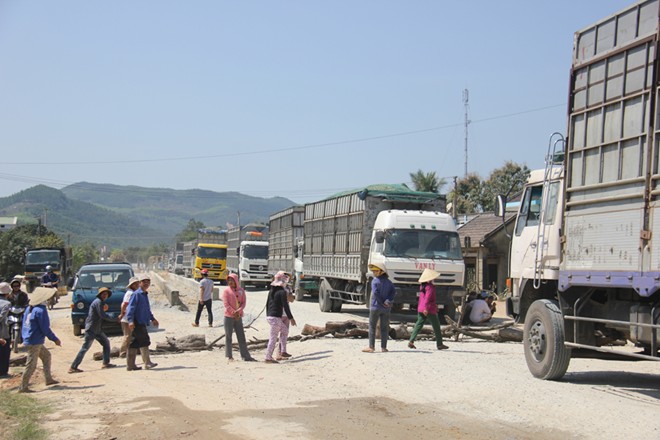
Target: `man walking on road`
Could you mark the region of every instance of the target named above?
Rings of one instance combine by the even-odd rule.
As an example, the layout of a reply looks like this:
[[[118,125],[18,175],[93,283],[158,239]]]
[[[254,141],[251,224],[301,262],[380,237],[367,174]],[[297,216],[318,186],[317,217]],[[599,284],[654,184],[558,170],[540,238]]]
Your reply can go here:
[[[47,386],[60,383],[52,377],[51,370],[51,355],[48,349],[44,345],[46,337],[52,341],[58,346],[61,346],[61,342],[53,332],[50,327],[50,322],[46,306],[46,302],[56,293],[55,289],[38,287],[30,296],[29,305],[25,312],[23,322],[22,335],[24,343],[28,351],[26,365],[19,388],[19,392],[27,393],[32,392],[29,386],[29,381],[36,369],[38,359],[42,359],[45,381]]]
[[[200,293],[195,321],[192,325],[194,327],[198,327],[202,311],[205,306],[207,310],[209,327],[213,327],[212,298],[214,284],[212,280],[208,278],[208,269],[202,269],[201,271],[202,279],[199,284]]]
[[[71,366],[67,373],[78,373],[83,371],[78,368],[94,340],[98,341],[101,345],[103,349],[103,361],[102,368],[111,368],[116,366],[110,363],[110,343],[108,338],[102,330],[102,325],[103,321],[116,322],[116,320],[109,317],[104,310],[105,302],[112,294],[111,290],[106,287],[99,289],[95,300],[91,303],[85,323],[85,334],[83,344]]]
[[[127,309],[126,315],[133,338],[127,354],[127,371],[139,370],[142,368],[136,366],[135,362],[138,348],[140,350],[144,364],[145,369],[152,369],[158,365],[150,361],[149,350],[150,340],[147,329],[147,325],[152,322],[156,327],[159,323],[152,314],[148,297],[148,289],[151,283],[148,275],[144,275],[140,277],[140,287],[133,294],[130,299]]]

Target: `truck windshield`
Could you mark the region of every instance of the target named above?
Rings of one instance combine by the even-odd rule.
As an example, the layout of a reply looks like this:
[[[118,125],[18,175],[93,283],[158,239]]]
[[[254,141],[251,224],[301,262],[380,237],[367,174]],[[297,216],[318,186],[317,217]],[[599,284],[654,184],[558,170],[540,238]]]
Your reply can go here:
[[[52,265],[54,269],[59,268],[60,260],[60,252],[55,250],[50,250],[48,251],[28,251],[26,258],[26,264],[31,265]]]
[[[93,270],[81,271],[74,286],[74,289],[97,289],[102,287],[106,287],[114,291],[121,290],[125,291],[127,287],[126,287],[132,275],[128,269],[118,269],[116,270]]]
[[[393,229],[386,232],[384,256],[391,257],[423,258],[440,259],[462,259],[459,235],[455,232],[431,230],[401,230]]]
[[[243,257],[251,259],[268,259],[268,246],[245,245],[243,249]]]
[[[199,258],[218,259],[226,259],[227,252],[227,248],[220,248],[202,247],[200,246],[197,251],[197,255]]]

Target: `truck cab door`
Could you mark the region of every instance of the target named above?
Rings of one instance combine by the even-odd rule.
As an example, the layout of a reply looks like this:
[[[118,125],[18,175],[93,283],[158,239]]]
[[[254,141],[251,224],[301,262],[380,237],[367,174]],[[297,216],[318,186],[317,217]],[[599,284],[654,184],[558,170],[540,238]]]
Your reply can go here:
[[[560,191],[561,181],[551,181],[548,187],[547,201],[543,201],[543,187],[542,183],[525,188],[513,235],[511,254],[511,277],[515,279],[533,279],[537,263],[541,273],[541,279],[556,279],[560,257],[560,226],[559,215],[561,211],[561,202]],[[536,261],[537,257],[541,257],[538,263]],[[541,245],[543,249],[536,249]],[[545,210],[542,216],[541,209]]]

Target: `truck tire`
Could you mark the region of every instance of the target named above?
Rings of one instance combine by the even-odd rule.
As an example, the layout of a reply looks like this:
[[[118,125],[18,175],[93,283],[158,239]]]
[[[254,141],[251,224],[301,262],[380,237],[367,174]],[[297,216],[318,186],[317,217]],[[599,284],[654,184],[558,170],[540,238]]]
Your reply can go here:
[[[73,332],[74,336],[81,336],[81,326],[76,324],[74,324],[73,327]]]
[[[332,301],[331,308],[331,312],[336,313],[340,313],[342,309],[343,303],[341,300],[330,300]]]
[[[558,304],[554,301],[545,299],[535,301],[529,308],[525,321],[523,339],[525,357],[528,368],[534,377],[545,380],[557,380],[562,378],[566,372],[571,358],[571,350],[564,345],[565,338],[564,323]]]
[[[371,304],[371,283],[372,279],[367,279],[367,282],[365,288],[365,303],[367,310],[370,310]]]
[[[332,310],[333,301],[330,299],[328,290],[330,286],[326,280],[322,280],[319,290],[319,307],[322,312],[331,312]]]
[[[18,353],[19,346],[21,342],[21,338],[20,335],[15,335],[15,336],[12,340],[12,346],[11,348],[14,353]]]

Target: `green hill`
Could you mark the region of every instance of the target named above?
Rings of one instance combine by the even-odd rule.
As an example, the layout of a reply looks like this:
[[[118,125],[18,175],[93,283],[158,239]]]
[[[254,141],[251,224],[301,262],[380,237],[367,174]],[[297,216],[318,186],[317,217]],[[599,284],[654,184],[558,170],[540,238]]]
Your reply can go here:
[[[172,238],[183,229],[191,218],[202,222],[208,227],[217,226],[224,228],[229,224],[237,224],[237,216],[240,211],[240,223],[261,222],[267,223],[271,214],[294,205],[292,201],[282,197],[266,198],[254,197],[235,192],[217,192],[197,189],[183,190],[176,190],[164,188],[148,188],[136,186],[124,186],[81,182],[63,188],[62,192],[69,198],[94,204],[128,216],[138,221],[141,225],[161,231]]]
[[[69,198],[61,191],[43,185],[39,185],[4,198],[0,198],[0,216],[17,216],[20,223],[36,223],[38,219],[45,220],[48,228],[73,244],[88,242],[113,248],[134,245],[143,245],[156,242],[165,242],[171,239],[167,234],[160,230],[146,226],[135,220],[112,210]]]

